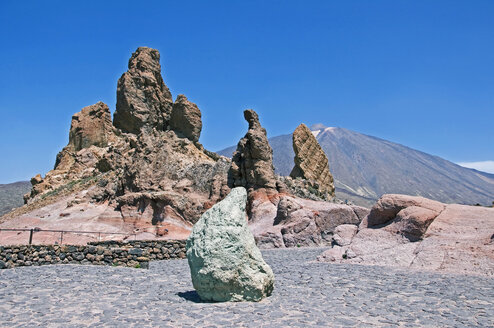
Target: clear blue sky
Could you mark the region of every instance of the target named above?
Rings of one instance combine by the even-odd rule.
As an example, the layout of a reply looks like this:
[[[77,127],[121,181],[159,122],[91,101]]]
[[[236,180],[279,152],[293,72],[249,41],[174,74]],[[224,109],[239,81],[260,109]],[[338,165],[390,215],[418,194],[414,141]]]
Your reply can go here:
[[[248,127],[241,114],[245,108],[255,108],[270,136],[290,133],[301,121],[309,125],[320,122],[328,126],[339,126],[392,141],[458,162],[494,161],[494,1],[396,1],[266,1],[48,1],[0,1],[0,125],[0,184],[26,179],[37,173],[46,173],[53,166],[57,152],[67,143],[71,116],[83,107],[101,100],[115,110],[117,80],[126,69],[128,59],[137,46],[148,46],[160,50],[164,78],[174,97],[181,92],[200,107],[203,115],[203,132],[200,140],[209,150],[218,150],[237,143]]]

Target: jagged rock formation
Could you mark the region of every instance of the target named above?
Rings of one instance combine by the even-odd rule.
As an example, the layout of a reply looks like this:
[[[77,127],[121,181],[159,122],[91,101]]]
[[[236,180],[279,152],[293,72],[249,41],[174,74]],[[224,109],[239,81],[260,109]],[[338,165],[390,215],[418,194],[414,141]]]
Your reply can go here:
[[[229,184],[235,186],[243,186],[249,189],[247,206],[249,218],[249,223],[259,247],[264,248],[331,245],[333,231],[338,225],[345,224],[358,225],[367,212],[365,208],[332,203],[324,200],[332,200],[334,193],[334,187],[329,194],[327,180],[329,171],[327,158],[325,162],[326,172],[317,169],[317,161],[322,161],[321,153],[312,151],[317,144],[307,142],[307,137],[297,138],[296,143],[303,150],[299,152],[300,162],[311,163],[316,166],[316,170],[311,171],[310,177],[319,179],[319,181],[308,180],[304,177],[293,179],[289,177],[275,177],[272,162],[272,151],[264,129],[260,125],[258,115],[252,110],[248,110],[243,113],[245,118],[249,123],[249,129],[245,137],[240,140],[233,156],[229,177]],[[302,159],[303,156],[315,156],[315,158]],[[322,180],[326,187],[318,187]],[[302,147],[307,146],[309,151]]]
[[[252,109],[244,111],[244,117],[249,124],[249,129],[245,136],[238,143],[236,152],[233,155],[230,173],[230,184],[233,186],[242,186],[248,189],[252,188],[257,189],[261,188],[276,189],[276,179],[274,173],[274,168],[272,162],[272,151],[267,138],[266,130],[261,125],[257,113]]]
[[[300,177],[314,182],[314,186],[323,194],[327,194],[334,198],[334,192],[335,190],[332,176],[329,169],[328,159],[317,140],[313,135],[311,131],[306,125],[302,123],[295,130],[293,134],[293,147],[295,154],[295,158],[294,159],[295,165],[290,174],[292,178]]]
[[[190,233],[192,226],[204,212],[226,196],[232,186],[242,186],[248,189],[248,206],[249,224],[255,233],[256,239],[264,246],[281,247],[325,245],[331,242],[330,236],[335,226],[342,224],[357,224],[361,219],[356,208],[319,201],[306,201],[289,193],[318,200],[323,199],[308,179],[280,179],[274,175],[271,146],[254,110],[246,110],[243,115],[249,124],[249,130],[239,143],[233,162],[208,151],[198,142],[202,126],[200,109],[181,94],[174,104],[160,73],[159,53],[154,49],[138,48],[129,61],[129,70],[118,80],[117,107],[112,125],[108,107],[103,102],[85,108],[73,118],[68,145],[58,154],[55,166],[45,177],[38,176],[32,179],[33,189],[25,198],[27,205],[11,214],[16,219],[5,223],[10,227],[22,227],[34,224],[39,228],[72,230],[76,227],[81,230],[107,230],[139,234],[139,238],[160,238],[165,235],[174,238],[185,238]],[[285,196],[301,207],[297,211],[284,213]]]
[[[366,208],[328,202],[308,200],[281,193],[267,198],[256,194],[251,204],[250,225],[259,248],[276,248],[306,246],[310,247],[331,245],[334,241],[333,236],[337,227],[344,224],[358,226],[370,211]]]
[[[113,125],[108,107],[101,102],[83,109],[73,117],[68,144],[58,155],[55,168],[43,178],[39,176],[34,179],[32,192],[25,197],[26,202],[34,203],[50,196],[57,196],[62,191],[75,192],[78,186],[86,191],[81,202],[105,202],[118,213],[110,216],[120,216],[123,220],[142,221],[154,224],[173,222],[188,230],[201,214],[229,192],[226,176],[231,162],[223,157],[213,156],[198,143],[202,126],[200,109],[183,95],[177,96],[177,102],[173,104],[171,95],[161,76],[158,50],[141,47],[130,58],[128,71],[119,79],[117,91],[117,105]]]
[[[168,88],[164,83],[161,74],[160,55],[157,50],[145,47],[139,47],[129,60],[128,67],[128,71],[124,73],[118,81],[117,90],[117,98],[116,109],[114,117],[114,125],[123,132],[138,134],[143,127],[154,128],[158,130],[165,130],[168,124],[172,110],[173,102],[172,96]]]
[[[407,268],[494,275],[494,209],[490,208],[452,204],[448,205],[421,197],[389,194],[381,197],[371,210],[370,214],[359,225],[358,231],[353,238],[350,231],[346,241],[340,238],[334,247],[320,256],[318,260],[340,263],[355,263],[371,265],[383,265],[403,267]]]
[[[225,199],[215,205],[201,216],[200,220],[195,224],[193,230],[186,243],[188,263],[190,268],[193,285],[202,300],[207,301],[258,301],[270,295],[273,289],[274,281],[274,275],[271,269],[265,262],[247,225],[246,212],[247,192],[242,186],[233,189]]]
[[[370,208],[383,194],[403,194],[418,195],[445,203],[476,204],[491,206],[494,199],[494,175],[462,167],[439,157],[424,153],[399,144],[339,127],[329,127],[318,124],[311,127],[312,132],[318,141],[328,158],[335,185],[336,197],[341,200],[347,200],[353,203]],[[273,163],[275,167],[275,173],[284,176],[289,175],[293,167],[293,142],[291,134],[270,137],[269,141],[273,151]],[[218,154],[231,157],[237,147],[233,146],[218,152]]]
[[[107,153],[111,143],[121,143],[115,132],[111,122],[111,116],[108,106],[101,102],[85,107],[79,112],[73,115],[69,135],[69,143],[57,155],[56,161],[54,169],[43,178],[39,174],[31,179],[32,188],[31,192],[25,195],[24,199],[26,203],[38,195],[52,191],[63,186],[71,181],[79,181],[93,177],[102,172],[97,168],[100,162]]]
[[[113,129],[110,110],[107,105],[99,101],[97,104],[85,107],[78,113],[74,114],[72,118],[71,128],[69,134],[69,145],[72,145],[74,151],[78,151],[84,148],[88,148],[92,145],[103,148],[107,146]]]
[[[180,134],[184,136],[194,142],[198,142],[202,128],[201,113],[196,104],[191,102],[183,95],[178,95],[176,102],[174,103],[172,112],[170,120],[170,125],[171,129]]]

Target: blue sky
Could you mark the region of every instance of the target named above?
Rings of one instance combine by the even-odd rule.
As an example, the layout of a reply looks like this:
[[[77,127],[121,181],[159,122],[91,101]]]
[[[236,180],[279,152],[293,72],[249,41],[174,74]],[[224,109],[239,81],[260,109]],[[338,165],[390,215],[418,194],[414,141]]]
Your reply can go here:
[[[290,133],[301,121],[309,125],[320,122],[328,126],[339,126],[392,141],[457,162],[494,161],[494,1],[392,1],[105,1],[0,1],[0,114],[0,184],[21,180],[52,169],[56,154],[67,142],[71,116],[83,107],[102,100],[114,111],[117,80],[126,69],[128,59],[137,46],[148,46],[160,50],[164,79],[174,97],[182,93],[199,106],[203,116],[203,132],[200,140],[208,149],[218,150],[237,143],[248,127],[241,114],[245,108],[255,108],[270,136]]]

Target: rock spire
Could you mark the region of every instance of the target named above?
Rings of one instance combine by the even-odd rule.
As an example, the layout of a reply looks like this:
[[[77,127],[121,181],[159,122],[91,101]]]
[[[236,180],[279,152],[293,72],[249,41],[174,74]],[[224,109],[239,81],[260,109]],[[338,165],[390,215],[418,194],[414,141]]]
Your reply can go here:
[[[293,179],[299,177],[315,182],[315,186],[322,193],[334,196],[334,185],[333,178],[330,172],[328,160],[326,155],[311,131],[306,125],[302,123],[295,130],[293,134],[293,147],[295,154],[295,165],[290,175]]]
[[[232,165],[230,171],[230,183],[234,186],[243,186],[248,189],[251,188],[257,189],[261,188],[276,189],[276,181],[272,159],[273,159],[273,151],[269,144],[266,131],[261,125],[257,114],[254,110],[250,109],[244,111],[244,117],[249,124],[249,128],[247,133],[239,142],[232,159]]]
[[[123,74],[118,81],[116,110],[114,116],[114,125],[124,132],[138,134],[143,127],[153,127],[159,130],[163,130],[168,126],[173,104],[172,96],[168,88],[164,83],[161,73],[160,55],[157,50],[146,47],[140,47],[132,54],[128,64],[128,71]]]

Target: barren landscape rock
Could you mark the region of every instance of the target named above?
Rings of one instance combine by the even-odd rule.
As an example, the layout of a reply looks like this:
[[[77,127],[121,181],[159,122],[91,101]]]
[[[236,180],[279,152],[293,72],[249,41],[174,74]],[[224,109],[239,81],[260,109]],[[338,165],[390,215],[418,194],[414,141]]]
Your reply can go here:
[[[194,226],[191,234],[187,241],[187,256],[190,268],[193,285],[202,300],[207,301],[258,301],[270,295],[273,289],[274,277],[272,270],[264,261],[261,254],[247,225],[246,213],[247,191],[242,187],[232,189],[228,196],[203,214],[200,219]]]
[[[333,240],[336,245],[343,246],[349,245],[357,232],[358,228],[356,225],[348,224],[342,224],[335,228],[333,236]]]
[[[374,205],[367,219],[362,222],[357,233],[353,238],[350,244],[328,250],[318,258],[323,261],[346,262],[373,265],[396,266],[411,268],[466,273],[472,273],[494,275],[494,245],[490,239],[494,231],[494,209],[482,207],[452,204],[448,205],[420,197],[401,195],[383,195],[381,199]]]
[[[304,124],[300,124],[295,130],[293,134],[293,147],[295,154],[295,165],[290,175],[293,179],[299,177],[309,180],[315,181],[320,192],[329,194],[330,196],[334,196],[334,187],[333,178],[330,172],[328,160],[323,150],[309,128]]]
[[[362,220],[359,216],[369,211],[362,207],[303,199],[288,194],[278,194],[264,199],[257,197],[258,202],[251,202],[251,211],[249,223],[251,229],[260,248],[269,248],[307,246],[327,246],[333,244],[333,235],[338,226],[346,224],[357,226]]]
[[[37,174],[36,176],[32,177],[30,181],[32,186],[33,186],[42,182],[43,180],[42,176],[40,175],[42,174]]]
[[[196,105],[190,102],[183,96],[178,96],[173,114],[171,96],[161,77],[158,51],[148,48],[138,48],[129,61],[129,70],[119,79],[115,128],[111,123],[109,108],[102,103],[87,107],[73,117],[70,133],[69,143],[57,156],[54,170],[48,172],[44,179],[37,179],[31,191],[25,198],[30,207],[41,207],[76,192],[85,190],[81,203],[105,202],[118,213],[122,221],[118,226],[146,226],[170,224],[180,227],[179,234],[183,235],[205,210],[209,208],[229,192],[227,181],[231,161],[206,150],[197,142],[201,129],[201,114]],[[168,124],[172,117],[174,123],[170,131]],[[117,128],[133,133],[121,133]],[[173,230],[168,236],[173,239]]]
[[[444,208],[444,204],[428,199],[422,197],[393,194],[386,194],[381,197],[372,208],[370,213],[367,219],[367,223],[369,227],[387,223],[389,221],[395,218],[398,213],[403,209],[412,206],[420,207],[426,209],[428,209],[439,214]]]
[[[101,102],[83,108],[80,112],[73,115],[69,135],[69,144],[73,146],[76,152],[84,148],[87,148],[93,145],[99,147],[106,147],[109,141],[109,137],[112,133],[113,129],[110,110],[107,105]]]
[[[197,142],[199,139],[202,127],[201,113],[197,105],[191,102],[183,95],[178,95],[176,102],[173,104],[173,108],[170,120],[170,128],[180,134],[184,136],[192,141]]]
[[[142,127],[153,127],[159,130],[164,130],[168,125],[172,109],[173,100],[170,92],[168,88],[164,83],[161,73],[160,55],[157,50],[145,47],[140,47],[132,55],[128,64],[128,71],[124,73],[118,81],[116,110],[114,116],[114,126],[120,129],[124,132],[138,134]]]
[[[267,138],[266,130],[261,125],[257,113],[253,110],[245,110],[244,117],[249,124],[249,129],[246,135],[238,142],[237,149],[233,155],[232,162],[232,166],[230,172],[232,186],[242,186],[248,189],[251,188],[256,189],[261,188],[276,189],[276,179],[274,173],[274,169],[272,161],[272,151]]]

